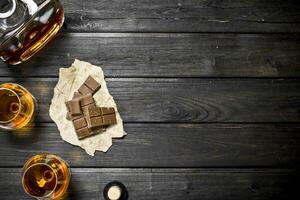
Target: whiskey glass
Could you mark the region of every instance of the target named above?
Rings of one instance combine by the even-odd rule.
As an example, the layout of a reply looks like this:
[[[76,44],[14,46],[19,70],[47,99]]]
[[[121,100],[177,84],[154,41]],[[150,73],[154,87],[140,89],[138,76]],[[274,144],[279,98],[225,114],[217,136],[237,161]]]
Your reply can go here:
[[[26,193],[30,196],[36,199],[41,200],[58,200],[63,198],[67,196],[67,191],[70,181],[71,176],[71,172],[67,163],[61,158],[55,155],[47,153],[36,155],[29,159],[25,164],[22,171],[22,185]]]
[[[26,89],[20,85],[13,83],[5,83],[0,85],[0,128],[11,130],[15,130],[20,129],[28,125],[32,122],[36,115],[38,107],[37,106],[36,100],[32,94]]]
[[[16,65],[26,61],[38,52],[54,38],[63,26],[64,18],[64,12],[61,3],[57,0],[0,0],[0,58],[9,65]]]

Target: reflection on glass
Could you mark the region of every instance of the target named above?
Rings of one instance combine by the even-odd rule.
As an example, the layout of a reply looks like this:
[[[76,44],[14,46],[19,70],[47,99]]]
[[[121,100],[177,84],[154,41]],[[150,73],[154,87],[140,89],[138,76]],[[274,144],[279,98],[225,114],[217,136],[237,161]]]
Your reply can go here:
[[[15,65],[24,62],[30,58],[52,40],[57,34],[62,27],[64,20],[64,12],[59,0],[0,0],[0,58],[8,64]]]
[[[64,160],[57,156],[50,154],[39,154],[41,155],[36,155],[30,159],[26,162],[23,168],[22,175],[22,184],[24,189],[27,194],[34,198],[41,200],[57,200],[62,198],[66,195],[71,175],[68,165]]]
[[[17,84],[13,83],[5,83],[0,86],[0,128],[11,130],[19,129],[30,124],[33,120],[37,112],[37,104],[35,99],[31,93],[23,87]]]

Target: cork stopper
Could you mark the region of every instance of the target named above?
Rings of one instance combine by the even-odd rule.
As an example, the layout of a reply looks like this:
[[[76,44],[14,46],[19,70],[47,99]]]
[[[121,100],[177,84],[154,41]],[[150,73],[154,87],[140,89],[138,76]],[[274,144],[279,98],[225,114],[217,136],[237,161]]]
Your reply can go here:
[[[15,11],[16,9],[16,0],[1,0],[0,3],[0,20],[2,17],[2,19],[10,17]]]
[[[106,200],[127,200],[128,198],[128,193],[126,187],[121,183],[117,181],[114,181],[107,184],[104,189],[103,194]]]
[[[121,196],[122,192],[122,189],[118,186],[114,185],[116,186],[113,186],[108,189],[108,193],[107,194],[109,199],[112,200],[119,200]]]

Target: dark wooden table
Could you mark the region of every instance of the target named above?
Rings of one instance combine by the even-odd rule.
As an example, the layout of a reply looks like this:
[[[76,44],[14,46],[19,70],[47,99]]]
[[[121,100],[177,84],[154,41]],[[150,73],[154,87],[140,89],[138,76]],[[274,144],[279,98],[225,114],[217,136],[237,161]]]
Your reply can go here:
[[[103,199],[102,190],[107,182],[118,179],[128,187],[130,199],[168,200],[243,199],[291,199],[292,194],[300,195],[298,191],[300,157],[300,5],[296,0],[125,0],[62,0],[65,10],[66,22],[62,35],[57,39],[44,51],[29,62],[20,66],[12,67],[0,63],[0,82],[16,82],[25,86],[38,98],[40,111],[34,128],[25,135],[0,131],[0,200],[30,199],[23,191],[20,180],[20,170],[26,160],[35,154],[46,151],[59,155],[69,163],[72,169],[72,178],[69,199],[80,200]],[[121,114],[125,121],[125,127],[128,134],[123,140],[114,140],[114,144],[107,153],[97,152],[95,157],[90,157],[81,149],[63,142],[54,123],[50,119],[48,114],[49,106],[58,77],[58,68],[70,66],[75,58],[90,62],[103,68],[109,88],[117,103]]]

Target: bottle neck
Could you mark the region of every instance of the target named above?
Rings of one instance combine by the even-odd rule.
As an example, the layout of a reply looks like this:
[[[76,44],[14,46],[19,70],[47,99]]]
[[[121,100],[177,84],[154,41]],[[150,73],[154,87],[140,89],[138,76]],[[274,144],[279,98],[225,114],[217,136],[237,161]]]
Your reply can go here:
[[[0,3],[0,20],[2,17],[2,19],[10,17],[15,12],[17,5],[15,4],[17,4],[16,0],[1,0]]]

